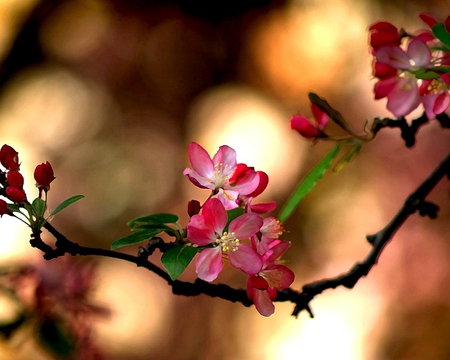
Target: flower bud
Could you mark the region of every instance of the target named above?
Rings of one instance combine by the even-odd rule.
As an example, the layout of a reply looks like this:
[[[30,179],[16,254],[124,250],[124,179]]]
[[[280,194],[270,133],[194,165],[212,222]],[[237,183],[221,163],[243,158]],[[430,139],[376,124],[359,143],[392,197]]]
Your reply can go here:
[[[43,163],[37,166],[36,167],[34,173],[34,177],[36,181],[36,186],[38,187],[40,191],[44,190],[48,192],[50,188],[50,184],[55,178],[53,170],[51,165],[48,161],[45,163]]]
[[[24,179],[21,173],[16,170],[11,170],[7,173],[6,178],[6,180],[10,186],[13,186],[21,188],[24,184]]]
[[[6,193],[9,199],[16,203],[20,203],[25,201],[27,199],[24,191],[22,188],[15,186],[10,186],[6,188]]]
[[[2,199],[0,199],[0,217],[9,212],[7,205],[7,203]]]
[[[188,202],[188,215],[191,217],[195,215],[199,214],[201,207],[199,201],[195,200],[192,200]]]
[[[18,152],[14,150],[10,145],[4,144],[0,150],[0,162],[6,169],[11,170],[18,170],[19,168]]]
[[[294,115],[291,119],[290,124],[292,129],[298,131],[303,137],[308,138],[316,138],[320,137],[322,133],[309,121],[309,119],[299,115]]]

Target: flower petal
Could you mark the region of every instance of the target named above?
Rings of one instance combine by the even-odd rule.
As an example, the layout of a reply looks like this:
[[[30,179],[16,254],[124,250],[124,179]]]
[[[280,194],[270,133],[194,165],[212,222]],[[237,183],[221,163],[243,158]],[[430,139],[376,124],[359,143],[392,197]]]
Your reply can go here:
[[[389,93],[387,107],[394,115],[398,117],[407,115],[415,109],[417,108],[420,103],[420,98],[416,81],[411,78],[400,78],[393,90]]]
[[[200,252],[196,260],[196,272],[199,278],[205,281],[211,282],[211,281],[215,280],[223,268],[222,252],[220,246],[213,248],[207,248]]]
[[[376,58],[377,62],[389,65],[397,69],[409,69],[413,66],[410,63],[410,58],[403,50],[398,47],[394,46],[384,46],[377,50],[374,55]]]
[[[236,169],[237,162],[236,161],[236,154],[235,150],[230,147],[226,145],[222,145],[214,156],[212,160],[213,164],[218,167],[218,168],[224,176],[231,176]]]
[[[215,198],[211,198],[204,203],[202,214],[208,227],[210,227],[216,234],[222,235],[223,230],[228,222],[228,216],[224,206],[219,199]]]
[[[253,275],[259,272],[262,268],[262,264],[260,256],[249,246],[245,244],[239,244],[239,248],[235,251],[229,251],[228,254],[229,260],[231,265],[236,268],[242,270],[245,274]]]
[[[229,228],[229,233],[234,232],[237,238],[242,239],[250,237],[260,230],[261,226],[262,226],[263,222],[262,218],[257,214],[253,213],[246,213],[236,218],[230,223]]]
[[[325,128],[329,121],[328,115],[323,111],[315,104],[313,104],[315,103],[311,104],[311,107],[313,115],[316,121],[318,126],[317,126],[319,130],[323,130]]]
[[[200,175],[209,179],[214,179],[214,164],[206,150],[202,146],[192,141],[188,147],[188,153],[191,164],[194,170]]]
[[[205,246],[215,241],[216,239],[215,233],[213,229],[205,222],[204,216],[200,215],[194,215],[190,220],[187,226],[187,238],[192,242],[196,244],[201,246]]]
[[[420,67],[429,66],[431,59],[431,53],[428,47],[425,42],[419,39],[415,39],[410,42],[408,47],[407,54],[414,62],[414,67]]]
[[[275,309],[274,305],[273,304],[267,291],[255,289],[253,289],[253,300],[256,308],[258,312],[262,315],[266,317],[270,316],[274,313]]]

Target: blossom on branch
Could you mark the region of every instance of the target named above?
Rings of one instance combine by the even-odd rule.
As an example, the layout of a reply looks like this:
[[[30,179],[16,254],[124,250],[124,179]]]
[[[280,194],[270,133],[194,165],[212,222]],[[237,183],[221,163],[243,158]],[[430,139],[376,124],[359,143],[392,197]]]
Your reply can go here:
[[[34,173],[34,178],[36,181],[36,188],[37,186],[40,192],[45,191],[47,191],[46,192],[50,190],[50,184],[55,178],[53,170],[51,165],[48,161],[45,163],[43,163],[37,166],[36,167]]]
[[[298,131],[303,137],[315,139],[328,136],[324,132],[325,127],[328,125],[329,119],[326,113],[321,110],[315,103],[311,103],[311,109],[316,122],[315,124],[311,122],[308,118],[300,115],[295,115],[291,118],[290,123],[291,129]]]
[[[249,238],[259,231],[263,223],[263,221],[259,215],[251,213],[244,214],[231,221],[228,228],[228,231],[224,231],[228,221],[228,216],[224,206],[217,198],[211,198],[205,202],[203,209],[201,214],[192,216],[187,226],[187,238],[192,242],[200,246],[208,246],[201,251],[196,260],[196,271],[200,279],[207,281],[212,281],[217,278],[224,265],[222,256],[227,255],[231,265],[247,274],[255,274],[260,270],[262,265],[260,257],[252,247],[241,242],[244,239]]]
[[[275,309],[272,301],[276,299],[278,290],[282,290],[287,288],[293,283],[295,276],[293,272],[284,265],[279,264],[279,259],[290,246],[290,242],[285,241],[275,240],[270,245],[266,252],[262,256],[262,269],[256,274],[249,276],[247,283],[247,295],[254,303],[256,308],[261,315],[265,316],[269,316],[273,314]]]
[[[188,153],[192,168],[186,168],[183,172],[193,184],[201,188],[207,189],[211,189],[214,195],[218,194],[218,198],[227,210],[238,207],[238,197],[242,195],[246,196],[256,191],[260,185],[261,182],[259,174],[250,168],[243,164],[237,164],[235,151],[230,147],[225,145],[221,146],[212,159],[204,148],[193,141],[188,148]]]
[[[19,169],[19,165],[18,152],[15,150],[10,146],[6,144],[4,144],[0,150],[0,163],[8,170],[17,170]]]
[[[8,208],[8,204],[2,199],[0,199],[0,217],[9,212]]]

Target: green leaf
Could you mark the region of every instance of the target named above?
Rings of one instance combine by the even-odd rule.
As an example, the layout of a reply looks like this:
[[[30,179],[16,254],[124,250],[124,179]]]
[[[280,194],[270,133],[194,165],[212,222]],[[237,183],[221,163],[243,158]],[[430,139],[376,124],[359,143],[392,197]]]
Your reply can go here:
[[[414,71],[410,71],[411,73],[415,75],[417,79],[421,79],[426,80],[436,79],[440,77],[440,74],[434,71],[435,70],[434,68],[432,69],[421,68],[419,69]]]
[[[158,228],[153,228],[155,229],[145,230],[134,232],[124,237],[118,239],[113,242],[110,247],[111,250],[115,250],[122,247],[131,245],[139,243],[150,239],[163,232],[165,230]]]
[[[39,198],[35,198],[32,203],[32,208],[34,209],[35,215],[37,219],[41,219],[42,218],[45,211],[46,205],[44,200],[38,197]]]
[[[20,212],[21,207],[15,204],[8,204],[7,206],[10,211],[15,212]]]
[[[166,213],[156,213],[158,214],[145,215],[129,221],[127,225],[133,228],[142,224],[164,225],[165,224],[176,223],[179,219],[177,215]]]
[[[150,231],[159,230],[159,233],[164,232],[171,236],[176,236],[176,234],[180,232],[168,226],[159,224],[138,224],[140,225],[135,225],[132,229],[132,231]]]
[[[197,252],[197,248],[187,245],[182,246],[180,245],[175,245],[174,247],[164,252],[163,256],[161,258],[162,263],[164,267],[167,271],[172,280],[176,280],[183,272],[189,264]]]
[[[336,165],[333,170],[333,172],[338,173],[360,152],[364,143],[363,142],[359,142],[352,147],[339,161]]]
[[[279,220],[283,222],[293,213],[295,209],[306,195],[314,188],[317,183],[317,181],[323,177],[328,169],[331,167],[333,161],[337,156],[342,145],[341,143],[338,143],[306,176],[301,182],[298,187],[294,193],[288,200],[282,209],[279,216]]]
[[[437,39],[441,41],[441,43],[450,48],[450,33],[447,32],[443,23],[439,24],[437,24],[432,27],[432,31],[434,35]]]
[[[65,200],[56,207],[49,216],[50,217],[54,216],[55,215],[74,203],[85,197],[84,195],[75,195]]]
[[[308,96],[311,102],[317,106],[329,116],[331,120],[332,120],[343,129],[348,133],[356,137],[360,137],[352,131],[346,121],[340,113],[329,105],[327,101],[316,94],[312,92],[308,92]]]

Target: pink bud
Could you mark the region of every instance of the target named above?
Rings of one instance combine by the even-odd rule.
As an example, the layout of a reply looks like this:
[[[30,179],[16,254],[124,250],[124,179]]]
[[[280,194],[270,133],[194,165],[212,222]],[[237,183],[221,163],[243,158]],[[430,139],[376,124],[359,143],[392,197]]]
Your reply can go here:
[[[36,167],[34,173],[34,177],[36,181],[36,186],[40,189],[38,190],[43,190],[48,191],[50,188],[50,184],[55,178],[53,170],[51,165],[48,161],[45,163],[40,164]]]
[[[10,186],[6,188],[6,193],[9,199],[13,201],[14,202],[19,203],[23,202],[27,199],[24,191],[22,188],[14,186]]]
[[[317,129],[308,119],[302,116],[298,115],[294,115],[291,119],[290,124],[292,129],[298,131],[303,137],[308,138],[317,138],[321,136],[322,132]]]
[[[201,208],[200,203],[200,202],[196,200],[192,200],[188,202],[188,215],[191,217],[195,215],[199,214]]]
[[[429,13],[423,12],[419,14],[419,18],[426,24],[431,28],[435,25],[438,24],[437,20],[431,15]]]
[[[11,170],[19,170],[18,153],[12,147],[6,144],[4,144],[0,150],[0,161],[1,163],[6,169]]]
[[[16,170],[10,170],[7,174],[6,179],[9,185],[11,186],[20,187],[20,188],[23,187],[24,181],[24,179],[22,175]]]

